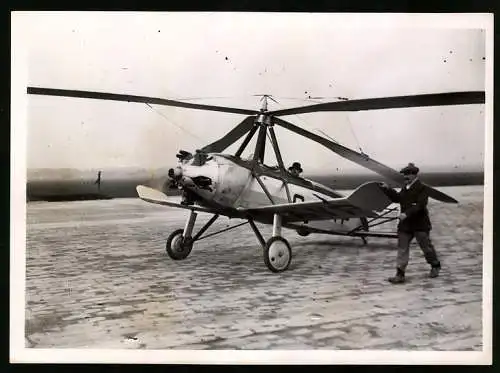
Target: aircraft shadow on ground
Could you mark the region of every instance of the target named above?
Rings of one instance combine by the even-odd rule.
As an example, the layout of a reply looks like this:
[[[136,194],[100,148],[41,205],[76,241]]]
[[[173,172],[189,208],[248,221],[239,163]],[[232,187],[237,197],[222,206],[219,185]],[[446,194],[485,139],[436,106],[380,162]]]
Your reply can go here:
[[[321,249],[336,250],[347,248],[353,248],[371,250],[393,250],[396,246],[396,242],[370,241],[370,238],[367,237],[368,243],[365,245],[360,238],[355,238],[353,237],[351,241],[345,240],[341,241],[333,239],[329,240],[325,239],[319,240],[313,240],[305,242],[298,242],[292,246],[297,248],[304,247],[316,246]]]
[[[293,255],[293,259],[290,269],[299,269],[303,267],[308,267],[310,261],[316,261],[316,259],[311,259],[309,254],[314,255],[314,253],[340,252],[344,255],[348,255],[357,256],[360,252],[387,251],[394,252],[397,248],[396,243],[380,241],[374,241],[366,245],[358,238],[352,238],[352,240],[346,240],[342,241],[333,239],[318,239],[305,242],[294,242],[293,239],[289,239]],[[248,262],[252,263],[252,270],[265,270],[260,259],[262,255],[262,248],[257,245],[240,245],[232,247],[223,246],[223,250],[217,250],[209,255],[209,259],[211,267],[227,266],[227,262],[233,260],[228,257],[225,249],[236,252],[238,252],[238,260],[232,266],[248,268]],[[189,265],[197,266],[193,263]],[[197,255],[196,251],[193,255]]]

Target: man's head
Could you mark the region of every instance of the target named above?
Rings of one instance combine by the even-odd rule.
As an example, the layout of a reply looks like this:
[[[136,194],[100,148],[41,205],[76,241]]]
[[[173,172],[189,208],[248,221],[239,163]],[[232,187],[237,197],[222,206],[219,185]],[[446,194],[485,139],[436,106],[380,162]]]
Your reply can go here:
[[[404,175],[405,184],[408,184],[412,182],[417,177],[419,170],[420,169],[413,164],[414,163],[409,163],[407,166],[400,170],[400,173]]]
[[[289,172],[295,176],[299,176],[302,171],[303,171],[299,162],[294,162],[291,167],[288,168]]]

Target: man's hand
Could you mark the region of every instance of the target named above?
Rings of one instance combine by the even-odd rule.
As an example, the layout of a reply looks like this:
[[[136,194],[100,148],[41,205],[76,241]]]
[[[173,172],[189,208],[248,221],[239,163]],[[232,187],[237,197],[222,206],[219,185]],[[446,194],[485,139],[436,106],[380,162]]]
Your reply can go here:
[[[398,217],[400,221],[401,221],[407,218],[407,215],[405,213],[401,213]]]

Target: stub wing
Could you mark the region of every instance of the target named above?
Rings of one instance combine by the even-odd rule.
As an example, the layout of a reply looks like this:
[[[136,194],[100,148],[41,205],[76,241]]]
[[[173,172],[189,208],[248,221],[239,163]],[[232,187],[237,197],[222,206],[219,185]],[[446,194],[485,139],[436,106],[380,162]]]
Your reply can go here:
[[[382,211],[392,203],[377,182],[368,182],[359,187],[347,197],[332,199],[322,199],[312,202],[303,202],[271,205],[253,208],[239,209],[242,212],[253,215],[272,214],[278,213],[289,222],[296,221],[327,219],[344,219],[364,217],[379,217],[377,211]]]
[[[158,190],[142,185],[138,185],[136,188],[139,198],[147,202],[171,207],[187,209],[195,211],[212,212],[212,211],[206,208],[198,206],[192,205],[185,205],[169,200],[167,195]]]

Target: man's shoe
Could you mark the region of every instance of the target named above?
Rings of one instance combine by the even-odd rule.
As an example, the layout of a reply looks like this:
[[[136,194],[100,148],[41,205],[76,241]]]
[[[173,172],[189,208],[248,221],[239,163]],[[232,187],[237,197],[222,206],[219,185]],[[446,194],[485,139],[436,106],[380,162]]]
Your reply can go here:
[[[405,282],[405,277],[400,275],[395,275],[397,276],[391,277],[387,280],[393,284],[401,284]]]
[[[397,272],[396,276],[392,277],[391,277],[387,280],[393,284],[400,284],[405,282],[405,274],[402,270],[398,269],[397,268]]]
[[[432,267],[430,273],[430,278],[435,278],[439,276],[440,268],[441,267]]]

